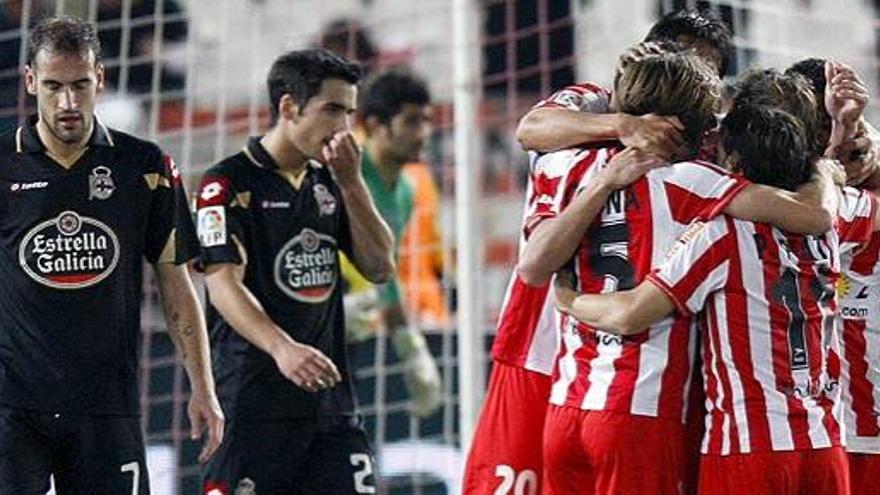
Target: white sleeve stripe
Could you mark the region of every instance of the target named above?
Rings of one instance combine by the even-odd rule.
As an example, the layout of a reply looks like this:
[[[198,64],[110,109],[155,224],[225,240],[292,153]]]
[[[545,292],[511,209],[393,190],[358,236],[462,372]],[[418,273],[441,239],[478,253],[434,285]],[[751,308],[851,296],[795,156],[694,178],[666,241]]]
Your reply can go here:
[[[665,180],[666,181],[701,197],[708,198],[720,198],[732,188],[737,182],[735,178],[718,172],[707,166],[691,162],[681,162],[669,168],[675,173],[670,173]]]

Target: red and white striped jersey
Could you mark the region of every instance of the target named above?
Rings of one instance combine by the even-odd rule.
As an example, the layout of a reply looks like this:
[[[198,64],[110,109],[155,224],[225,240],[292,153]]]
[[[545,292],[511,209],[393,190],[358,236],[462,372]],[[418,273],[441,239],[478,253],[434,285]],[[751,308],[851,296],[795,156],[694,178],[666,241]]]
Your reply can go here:
[[[703,369],[707,414],[702,453],[723,455],[741,453],[825,448],[841,444],[840,391],[832,349],[836,345],[834,285],[839,277],[839,243],[865,240],[865,221],[838,222],[838,230],[819,236],[789,236],[771,226],[721,217],[703,224],[696,224],[649,279],[670,296],[683,315],[702,311],[700,318],[706,333],[703,340]],[[848,215],[844,201],[842,217],[852,219],[857,215]]]
[[[700,162],[684,162],[652,171],[629,187],[611,194],[600,216],[593,222],[573,259],[581,292],[595,293],[631,288],[646,276],[652,266],[658,263],[689,223],[696,219],[710,218],[718,214],[738,192],[749,183],[745,179],[731,175],[711,164]],[[565,319],[550,403],[592,410],[606,410],[683,420],[695,344],[688,328],[691,320],[669,318],[638,337],[623,338]],[[546,156],[547,160],[563,158],[563,164],[544,165],[535,185],[553,184],[554,188],[536,191],[537,200],[526,224],[526,233],[531,232],[540,222],[558,215],[614,154],[614,149],[581,149]],[[682,326],[681,331],[670,331],[674,326]],[[575,165],[564,165],[565,160]]]
[[[871,236],[869,242],[849,249],[842,243],[841,263],[842,273],[837,285],[839,326],[841,330],[840,372],[847,450],[852,452],[880,454],[880,360],[880,285],[880,233],[875,232]],[[847,188],[847,195],[858,207],[853,209],[855,214],[853,221],[868,220],[861,223],[873,223],[877,208],[874,196]]]
[[[492,359],[547,375],[551,374],[558,344],[558,316],[548,285],[537,287],[527,286],[515,272],[511,275],[501,308],[492,350]],[[570,86],[558,91],[534,107],[555,107],[594,113],[604,113],[608,111],[609,91],[595,84],[585,83]],[[574,163],[560,156],[556,159],[536,153],[530,153],[531,165],[526,192],[526,201],[524,206],[523,221],[527,218],[542,195],[554,196],[552,177],[564,176],[558,167],[569,166]],[[526,239],[522,233],[519,242],[519,252],[523,250]],[[539,169],[545,165],[554,169],[547,174],[541,173]],[[535,180],[542,181],[535,187]]]
[[[583,83],[571,85],[555,92],[547,98],[537,103],[533,108],[563,108],[571,110],[592,113],[607,113],[611,95],[611,91],[594,83],[586,82]]]
[[[551,374],[554,359],[558,344],[558,318],[549,283],[539,287],[529,286],[522,280],[514,268],[501,307],[492,349],[492,356],[494,360],[547,375]],[[544,176],[535,172],[535,158],[539,155],[533,155],[532,164],[526,191],[526,201],[523,213],[523,223],[537,200],[535,189],[535,180],[544,180]],[[521,228],[519,243],[519,256],[524,250],[526,239]],[[547,183],[538,188],[542,190],[553,187],[556,183]]]

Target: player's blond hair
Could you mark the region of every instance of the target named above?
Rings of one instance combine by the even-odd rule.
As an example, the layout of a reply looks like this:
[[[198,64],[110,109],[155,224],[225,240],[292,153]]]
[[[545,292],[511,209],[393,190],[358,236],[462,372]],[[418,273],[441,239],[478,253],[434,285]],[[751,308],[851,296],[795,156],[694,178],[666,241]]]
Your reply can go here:
[[[695,154],[706,131],[716,126],[715,112],[718,108],[721,84],[720,79],[698,56],[688,52],[652,54],[628,63],[615,79],[615,95],[618,111],[633,115],[653,114],[678,117],[685,128],[683,134],[689,154]]]

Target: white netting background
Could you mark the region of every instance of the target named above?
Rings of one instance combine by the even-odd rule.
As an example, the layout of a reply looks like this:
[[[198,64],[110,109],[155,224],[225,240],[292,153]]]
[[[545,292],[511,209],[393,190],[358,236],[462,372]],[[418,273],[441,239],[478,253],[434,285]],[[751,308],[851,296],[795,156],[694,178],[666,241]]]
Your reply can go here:
[[[436,105],[436,133],[425,156],[440,192],[439,221],[442,235],[437,246],[404,246],[404,255],[422,249],[438,249],[444,262],[439,277],[451,317],[447,323],[424,324],[444,379],[444,407],[429,418],[419,419],[410,414],[397,360],[383,338],[356,345],[352,352],[361,409],[377,450],[384,493],[457,493],[460,462],[457,401],[453,197],[455,186],[453,151],[453,0],[0,0],[0,128],[14,127],[33,106],[20,86],[24,52],[20,40],[37,18],[54,13],[68,13],[98,21],[112,87],[98,112],[107,123],[157,141],[182,164],[191,192],[201,172],[212,163],[240,149],[247,137],[264,131],[267,119],[264,79],[270,62],[283,50],[315,45],[330,22],[341,20],[351,35],[361,29],[373,42],[376,56],[367,61],[378,67],[407,64],[429,81]],[[478,249],[484,266],[479,273],[486,350],[502,293],[515,260],[526,160],[513,135],[517,119],[540,97],[561,86],[586,78],[608,85],[617,55],[629,44],[640,39],[662,11],[698,5],[718,9],[735,29],[737,49],[733,72],[755,63],[783,67],[805,56],[835,56],[856,66],[873,89],[877,79],[877,3],[860,0],[738,0],[707,2],[672,0],[484,0],[470,2],[482,61],[478,115],[479,159],[470,166],[479,183],[479,202],[471,214],[480,234]],[[197,445],[187,440],[186,379],[166,332],[148,270],[141,365],[142,404],[150,454],[154,494],[198,492]],[[362,54],[355,36],[345,37],[349,55]],[[477,366],[486,365],[485,352]]]

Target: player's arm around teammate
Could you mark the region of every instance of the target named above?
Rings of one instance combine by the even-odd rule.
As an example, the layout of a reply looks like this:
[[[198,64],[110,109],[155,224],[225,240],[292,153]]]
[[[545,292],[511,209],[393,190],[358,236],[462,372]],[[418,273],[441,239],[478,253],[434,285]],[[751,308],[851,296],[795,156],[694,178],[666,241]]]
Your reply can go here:
[[[539,225],[529,238],[517,267],[518,273],[527,284],[537,286],[545,284],[554,271],[561,267],[571,258],[593,220],[605,205],[609,195],[615,191],[625,187],[640,178],[650,169],[666,163],[656,156],[633,148],[627,148],[612,158],[605,169],[598,173],[595,180],[590,181],[574,200],[571,205],[563,210],[557,217]]]
[[[574,85],[560,91],[536,106],[521,119],[515,135],[524,149],[545,152],[563,149],[587,143],[608,140],[618,140],[625,144],[669,159],[683,140],[682,133],[684,126],[677,118],[650,114],[637,116],[614,109],[602,108],[589,104],[590,92],[583,90],[590,85]],[[693,51],[723,77],[732,40],[730,30],[718,16],[706,11],[680,10],[666,15],[653,26],[642,42],[623,54],[618,65],[618,71],[629,62],[649,54],[661,52],[658,44],[673,42]]]
[[[198,458],[199,462],[206,462],[222,443],[224,427],[224,417],[216,395],[205,322],[201,308],[186,265],[177,265],[169,263],[157,263],[155,267],[163,308],[169,333],[183,360],[190,381],[192,392],[188,407],[188,413],[191,425],[191,437],[195,439],[200,438],[203,432],[208,432],[205,444]]]

